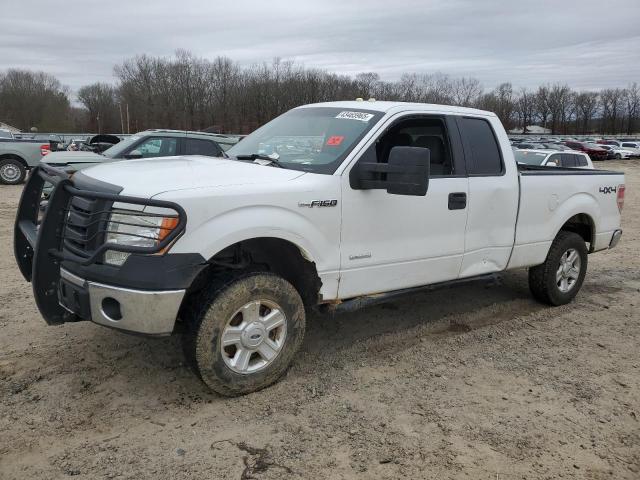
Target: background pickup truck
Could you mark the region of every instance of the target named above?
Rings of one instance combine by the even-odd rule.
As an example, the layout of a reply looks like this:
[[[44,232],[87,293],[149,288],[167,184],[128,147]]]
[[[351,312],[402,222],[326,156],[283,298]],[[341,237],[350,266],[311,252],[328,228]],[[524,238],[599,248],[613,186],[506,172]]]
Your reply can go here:
[[[385,102],[338,102],[298,107],[263,126],[228,151],[228,158],[183,157],[104,164],[70,176],[45,165],[31,176],[19,207],[15,231],[15,255],[25,279],[32,282],[37,304],[47,324],[86,320],[125,331],[149,335],[182,334],[186,356],[208,387],[225,395],[238,395],[266,387],[283,375],[303,340],[306,309],[345,311],[421,289],[480,279],[514,268],[529,268],[530,289],[536,299],[550,305],[565,305],[576,296],[586,275],[588,254],[613,247],[621,237],[620,214],[624,199],[624,175],[611,171],[523,165],[518,169],[504,129],[493,113],[459,107]],[[38,215],[39,195],[45,182],[56,184],[41,223]]]
[[[199,132],[154,129],[141,132],[131,136],[100,153],[96,153],[89,151],[73,151],[53,152],[41,160],[54,167],[62,169],[70,173],[101,163],[127,159],[134,159],[180,155],[188,155],[223,156],[223,150],[217,141],[222,136]]]
[[[56,136],[39,136],[36,138],[28,139],[0,138],[0,183],[5,184],[19,184],[23,182],[26,176],[28,170],[38,165],[42,157],[51,151],[51,142],[57,143],[61,139]]]

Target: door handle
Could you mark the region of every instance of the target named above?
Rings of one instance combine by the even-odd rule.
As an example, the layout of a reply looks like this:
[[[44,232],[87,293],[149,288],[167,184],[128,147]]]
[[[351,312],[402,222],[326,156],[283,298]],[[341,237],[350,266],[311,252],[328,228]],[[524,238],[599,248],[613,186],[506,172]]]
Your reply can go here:
[[[455,192],[449,194],[448,199],[448,210],[458,210],[466,208],[467,200],[467,194],[464,192]]]

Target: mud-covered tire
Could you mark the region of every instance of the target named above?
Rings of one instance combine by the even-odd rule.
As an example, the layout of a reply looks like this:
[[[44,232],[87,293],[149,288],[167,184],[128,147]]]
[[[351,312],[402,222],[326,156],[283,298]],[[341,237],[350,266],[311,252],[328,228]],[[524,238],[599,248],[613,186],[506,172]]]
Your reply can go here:
[[[588,250],[582,237],[575,233],[561,230],[554,240],[550,248],[545,263],[529,269],[529,288],[535,298],[540,302],[555,306],[563,305],[572,301],[579,291],[586,275],[588,259]],[[563,258],[569,251],[575,251],[579,259],[580,265],[577,277],[566,292],[558,285],[562,281],[557,279]]]
[[[183,335],[183,350],[188,361],[205,384],[217,393],[227,396],[237,396],[257,391],[274,383],[286,372],[302,343],[305,330],[305,311],[301,297],[293,286],[281,277],[271,273],[248,273],[248,274],[215,281],[216,285],[211,289],[203,292],[194,299],[185,319],[187,331]],[[238,311],[253,302],[262,302],[277,306],[284,316],[285,320],[281,333],[283,339],[279,350],[272,360],[256,371],[240,373],[234,371],[230,365],[228,346],[223,348],[222,339],[235,317],[244,315]],[[262,362],[262,357],[255,353],[251,358],[257,357]]]
[[[12,158],[0,160],[0,184],[11,185],[15,185],[23,183],[25,179],[27,171],[24,165],[18,160]]]

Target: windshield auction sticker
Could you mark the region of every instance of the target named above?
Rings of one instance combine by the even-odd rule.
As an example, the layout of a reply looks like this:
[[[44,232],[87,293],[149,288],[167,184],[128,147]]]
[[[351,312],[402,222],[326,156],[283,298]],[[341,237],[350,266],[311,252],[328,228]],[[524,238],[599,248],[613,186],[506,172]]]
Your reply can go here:
[[[360,121],[367,122],[375,115],[368,113],[353,111],[342,111],[334,118],[341,119],[345,119],[356,120]]]

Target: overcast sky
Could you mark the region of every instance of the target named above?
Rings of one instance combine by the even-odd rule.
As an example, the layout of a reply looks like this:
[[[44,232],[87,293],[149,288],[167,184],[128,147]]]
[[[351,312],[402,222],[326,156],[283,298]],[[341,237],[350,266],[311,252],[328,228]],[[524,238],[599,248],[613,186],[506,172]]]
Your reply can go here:
[[[566,82],[578,89],[624,86],[633,81],[640,81],[640,0],[439,0],[314,0],[155,0],[151,1],[121,0],[0,0],[0,69],[19,68],[42,70],[53,74],[75,91],[81,85],[99,81],[113,82],[113,66],[126,58],[139,54],[170,56],[177,49],[186,49],[208,59],[223,54],[243,64],[268,61],[275,57],[294,60],[309,67],[319,67],[343,74],[376,71],[386,80],[395,80],[405,71],[447,73],[454,76],[475,76],[488,88],[509,80],[516,86],[533,87],[545,82]]]

